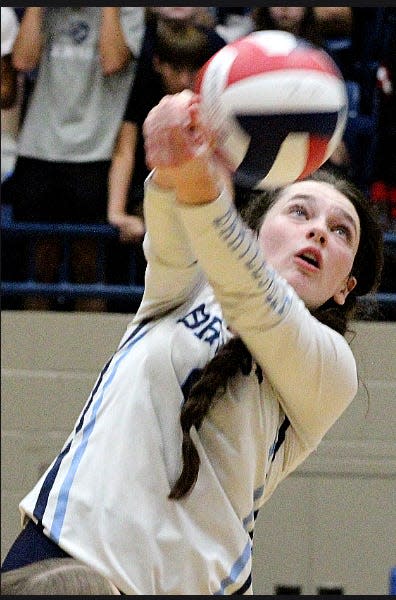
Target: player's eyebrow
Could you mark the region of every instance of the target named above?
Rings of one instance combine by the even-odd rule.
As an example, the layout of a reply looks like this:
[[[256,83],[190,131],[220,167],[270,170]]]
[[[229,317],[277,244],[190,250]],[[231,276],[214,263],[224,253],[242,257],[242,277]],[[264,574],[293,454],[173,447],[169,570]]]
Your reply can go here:
[[[356,221],[350,213],[344,209],[338,206],[334,206],[334,213],[339,215],[347,221],[352,227],[356,235],[358,234]],[[317,206],[319,202],[318,198],[310,194],[298,193],[288,199],[288,203],[300,199],[308,202]]]

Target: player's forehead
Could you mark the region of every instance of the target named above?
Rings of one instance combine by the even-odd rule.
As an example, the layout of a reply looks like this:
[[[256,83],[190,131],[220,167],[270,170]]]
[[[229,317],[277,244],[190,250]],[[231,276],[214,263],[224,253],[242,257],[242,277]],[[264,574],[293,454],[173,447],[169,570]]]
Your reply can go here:
[[[294,201],[301,201],[313,206],[318,210],[322,209],[328,212],[332,212],[347,213],[352,221],[355,223],[356,229],[359,229],[359,217],[355,207],[351,200],[339,190],[329,183],[323,181],[305,180],[307,181],[296,182],[289,185],[281,192],[275,205],[280,209]]]
[[[315,200],[317,202],[323,201],[336,204],[338,203],[353,206],[353,204],[346,195],[329,183],[324,181],[304,180],[305,181],[295,182],[285,187],[278,196],[280,202],[284,202],[297,197]]]

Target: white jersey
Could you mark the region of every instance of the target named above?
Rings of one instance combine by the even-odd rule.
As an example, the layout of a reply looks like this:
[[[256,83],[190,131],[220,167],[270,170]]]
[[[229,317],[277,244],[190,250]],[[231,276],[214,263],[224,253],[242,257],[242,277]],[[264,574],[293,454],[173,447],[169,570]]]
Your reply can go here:
[[[86,562],[112,580],[125,594],[172,595],[252,594],[251,570],[254,521],[258,510],[271,495],[280,481],[311,453],[357,392],[356,363],[345,339],[313,317],[291,287],[266,264],[254,236],[238,216],[226,191],[213,203],[203,206],[177,206],[172,195],[146,182],[145,214],[147,229],[145,248],[148,264],[143,301],[113,356],[103,369],[72,432],[62,450],[37,484],[20,504],[21,514],[43,524],[45,533],[71,555]],[[201,460],[197,483],[190,494],[178,502],[167,497],[180,472],[182,435],[179,421],[180,407],[198,372],[231,336],[228,326],[241,335],[256,361],[250,375],[235,375],[204,419],[200,430],[192,432]]]

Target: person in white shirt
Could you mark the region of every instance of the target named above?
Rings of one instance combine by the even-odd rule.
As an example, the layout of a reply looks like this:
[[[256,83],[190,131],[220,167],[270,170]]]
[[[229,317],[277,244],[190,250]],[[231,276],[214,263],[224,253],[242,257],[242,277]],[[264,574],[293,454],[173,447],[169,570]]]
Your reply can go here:
[[[143,127],[148,164],[153,169],[147,179],[144,206],[147,229],[143,244],[148,262],[143,300],[114,353],[103,369],[65,445],[39,481],[19,504],[24,527],[1,566],[4,572],[50,556],[72,556],[104,575],[125,595],[171,595],[254,594],[251,576],[254,524],[258,512],[282,480],[310,454],[354,398],[358,385],[357,366],[345,335],[359,297],[377,288],[382,266],[382,235],[367,201],[358,190],[321,170],[307,179],[270,192],[252,192],[234,202],[232,177],[217,157],[211,133],[200,117],[198,97],[188,90],[164,97],[149,113]]]

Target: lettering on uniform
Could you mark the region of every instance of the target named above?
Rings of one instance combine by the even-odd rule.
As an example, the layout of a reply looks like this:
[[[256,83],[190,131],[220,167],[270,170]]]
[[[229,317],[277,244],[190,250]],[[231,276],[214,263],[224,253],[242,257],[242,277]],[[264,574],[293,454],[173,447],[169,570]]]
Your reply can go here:
[[[182,318],[177,321],[183,323],[188,328],[194,331],[195,336],[211,345],[220,339],[222,320],[215,316],[211,316],[210,313],[205,312],[205,304],[202,304],[195,308]]]

